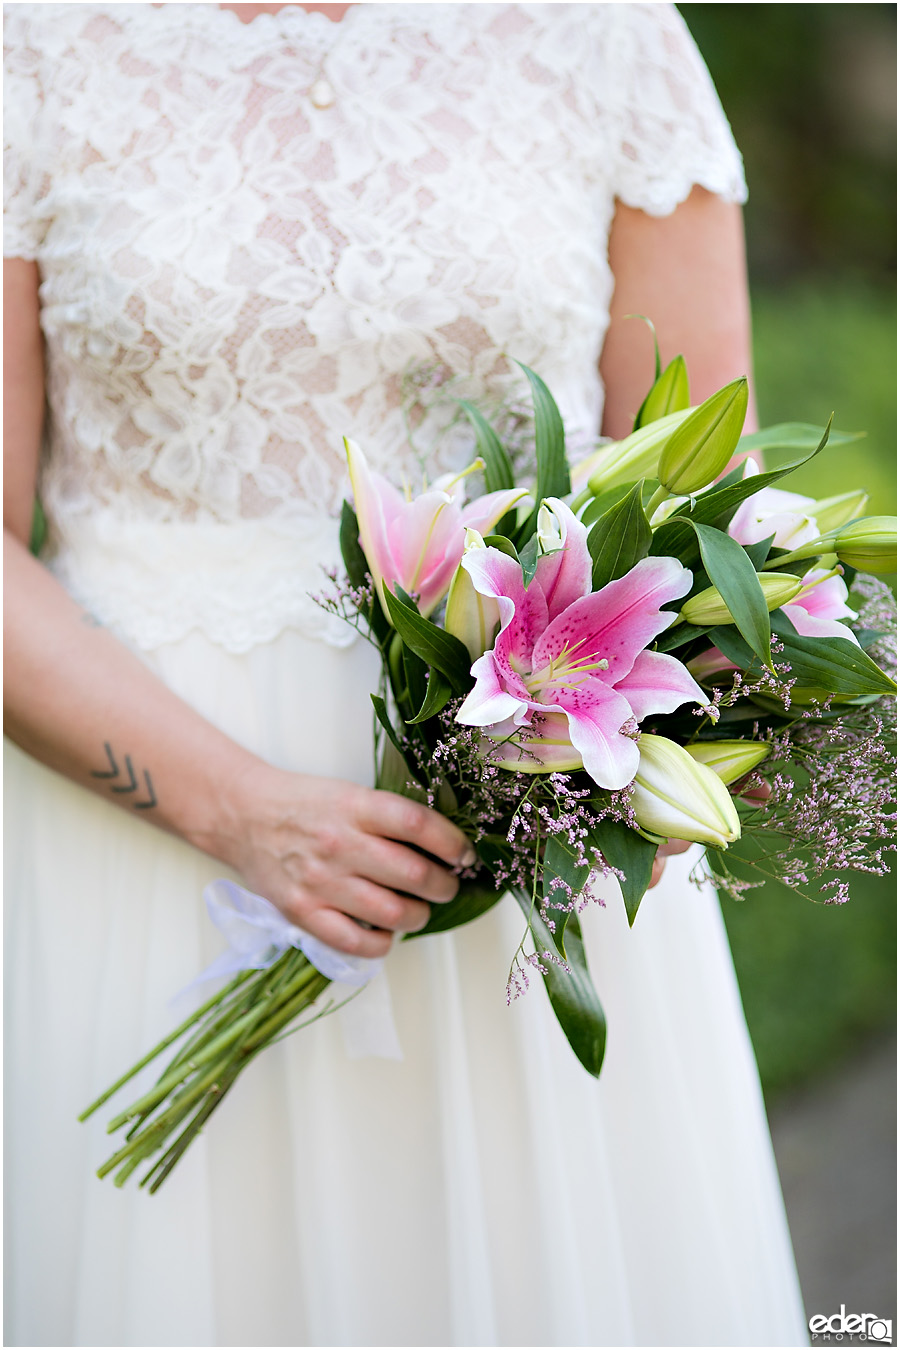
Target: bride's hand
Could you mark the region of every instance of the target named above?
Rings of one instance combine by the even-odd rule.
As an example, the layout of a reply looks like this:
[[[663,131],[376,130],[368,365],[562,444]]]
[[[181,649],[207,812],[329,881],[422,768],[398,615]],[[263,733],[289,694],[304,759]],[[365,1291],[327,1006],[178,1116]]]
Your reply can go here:
[[[649,888],[655,887],[661,879],[664,870],[667,857],[682,854],[692,847],[692,842],[683,840],[671,839],[659,847],[656,857],[653,862],[651,878]]]
[[[425,901],[441,903],[454,898],[459,884],[451,868],[471,864],[476,856],[468,839],[442,815],[402,796],[338,780],[288,773],[259,763],[245,776],[239,787],[238,827],[231,844],[220,852],[254,890],[265,896],[295,924],[337,949],[357,956],[378,957],[388,952],[394,931],[416,931],[426,924],[431,911]]]

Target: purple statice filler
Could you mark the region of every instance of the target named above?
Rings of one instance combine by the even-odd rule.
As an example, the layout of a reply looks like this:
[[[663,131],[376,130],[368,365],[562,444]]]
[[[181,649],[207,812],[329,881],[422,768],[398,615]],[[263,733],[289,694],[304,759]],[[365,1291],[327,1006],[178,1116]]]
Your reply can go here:
[[[771,753],[750,780],[741,785],[743,833],[757,833],[766,844],[766,856],[753,864],[761,873],[826,904],[842,904],[849,899],[852,873],[887,874],[896,848],[896,700],[893,696],[843,703],[831,695],[810,707],[793,707],[791,723],[779,729],[754,727],[754,737],[768,741]],[[896,603],[891,591],[874,577],[859,574],[850,594],[860,608],[855,628],[879,634],[868,648],[869,656],[893,679],[896,675]],[[748,884],[716,872],[715,885],[737,899]],[[749,803],[745,793],[764,782],[771,793],[767,799]]]

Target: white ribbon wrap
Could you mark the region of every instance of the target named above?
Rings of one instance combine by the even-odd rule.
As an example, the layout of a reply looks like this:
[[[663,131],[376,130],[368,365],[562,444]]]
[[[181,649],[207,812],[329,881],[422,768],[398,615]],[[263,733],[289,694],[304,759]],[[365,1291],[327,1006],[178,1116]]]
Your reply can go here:
[[[369,988],[338,1011],[346,1051],[351,1058],[371,1056],[393,1059],[403,1059],[393,1017],[389,988],[382,971],[384,960],[356,957],[337,951],[288,921],[268,900],[223,877],[208,884],[203,893],[210,919],[228,941],[228,949],[199,975],[194,983],[251,969],[266,969],[291,946],[300,949],[306,958],[336,986],[332,992],[339,1003],[368,984]]]

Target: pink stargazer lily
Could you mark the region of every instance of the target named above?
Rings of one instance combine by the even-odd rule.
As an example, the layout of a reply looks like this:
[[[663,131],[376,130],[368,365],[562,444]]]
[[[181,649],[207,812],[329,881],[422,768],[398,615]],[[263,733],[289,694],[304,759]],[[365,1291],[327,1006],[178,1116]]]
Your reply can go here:
[[[752,545],[772,535],[775,548],[794,549],[817,538],[820,530],[811,509],[815,506],[815,499],[768,486],[747,498],[739,505],[728,527],[728,534],[742,545]],[[744,468],[744,479],[754,477],[761,472],[754,461],[747,459]]]
[[[856,613],[846,604],[849,589],[838,574],[815,568],[802,578],[803,589],[787,604],[781,608],[800,635],[811,637],[841,637],[859,646],[856,636],[846,625],[837,621],[843,618],[856,618]]]
[[[750,545],[773,535],[774,547],[795,549],[819,537],[820,527],[815,515],[816,499],[772,488],[764,488],[747,499],[740,505],[728,527],[728,533],[741,544]],[[782,608],[800,635],[811,637],[841,637],[858,645],[856,637],[839,619],[857,617],[847,604],[848,591],[839,574],[814,568],[802,578],[803,590]],[[745,477],[754,476],[760,471],[753,461],[746,461]]]
[[[437,481],[415,498],[407,497],[381,475],[371,470],[359,446],[354,441],[344,438],[359,527],[360,539],[380,601],[387,615],[384,586],[393,591],[396,585],[418,598],[419,611],[427,617],[445,595],[464,551],[466,527],[487,534],[506,512],[527,493],[525,489],[504,490],[484,495],[462,506],[462,483],[465,473]]]
[[[660,607],[688,593],[693,575],[674,558],[645,558],[621,578],[591,594],[591,560],[587,545],[587,529],[560,500],[548,499],[546,506],[556,519],[558,549],[540,556],[533,579],[526,589],[520,563],[495,548],[468,551],[462,563],[480,594],[496,599],[502,623],[493,649],[476,660],[471,669],[476,684],[456,715],[461,723],[482,727],[490,739],[511,738],[495,756],[497,761],[528,772],[583,767],[602,788],[624,788],[637,773],[640,756],[633,736],[622,733],[651,713],[670,713],[687,701],[706,702],[703,691],[677,658],[645,650],[676,616]],[[547,515],[539,535],[547,546]]]

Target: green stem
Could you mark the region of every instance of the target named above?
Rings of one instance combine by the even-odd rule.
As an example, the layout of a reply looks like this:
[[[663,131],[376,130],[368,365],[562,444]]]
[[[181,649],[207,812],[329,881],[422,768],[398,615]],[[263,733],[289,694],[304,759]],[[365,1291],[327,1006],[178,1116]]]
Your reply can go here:
[[[223,1031],[234,1019],[249,1011],[262,1000],[276,995],[283,984],[296,973],[297,968],[303,969],[308,963],[301,952],[291,948],[269,967],[259,971],[252,972],[256,978],[250,981],[202,1027],[187,1041],[164,1071],[158,1082],[168,1075],[178,1064],[191,1061],[197,1052]]]
[[[153,1089],[108,1123],[107,1132],[112,1133],[138,1115],[147,1115],[175,1088],[191,1074],[223,1053],[243,1037],[249,1036],[260,1023],[265,1026],[275,1010],[261,1000],[188,1060],[179,1062],[165,1074]],[[305,997],[307,987],[320,973],[306,961],[302,970],[287,986],[281,995],[282,1001],[296,1000],[297,995]]]
[[[668,489],[660,485],[649,500],[645,509],[645,514],[648,520],[651,520],[653,515],[658,507],[664,503],[670,496]]]
[[[140,1184],[143,1188],[155,1177],[149,1187],[149,1194],[155,1193],[194,1140],[212,1114],[219,1106],[238,1077],[241,1068],[237,1068],[228,1081],[215,1092],[211,1093],[191,1120],[186,1128],[167,1151],[154,1165],[141,1180]],[[117,1175],[115,1184],[122,1185]]]
[[[283,998],[277,1011],[262,1009],[269,1016],[259,1025],[249,1025],[244,1030],[244,1038],[232,1054],[218,1061],[175,1096],[165,1111],[132,1138],[97,1170],[101,1178],[124,1162],[120,1175],[123,1182],[143,1159],[163,1146],[166,1139],[194,1108],[199,1099],[212,1092],[215,1102],[220,1101],[225,1090],[254,1056],[268,1044],[269,1040],[307,1006],[313,1003],[330,981],[307,964],[303,986],[298,989],[298,980],[291,981],[291,996]],[[184,1145],[185,1149],[193,1136],[188,1130]],[[151,1107],[143,1112],[149,1115]]]
[[[763,564],[763,571],[780,568],[792,562],[826,555],[833,552],[832,545],[836,537],[836,532],[829,536],[822,536],[786,554],[769,560]]]
[[[242,1049],[243,1054],[261,1047],[288,1022],[306,1007],[312,1004],[331,981],[316,971],[319,980],[310,980],[311,989],[302,989],[290,1002],[286,1002],[277,1010],[249,1037]]]
[[[96,1173],[101,1178],[139,1150],[142,1157],[159,1145],[153,1142],[158,1138],[164,1138],[174,1124],[181,1119],[190,1107],[215,1081],[224,1068],[223,1064],[217,1064],[176,1096],[167,1110],[107,1160]]]
[[[219,1002],[248,978],[251,972],[241,972],[225,989],[221,990],[192,1014],[90,1105],[78,1118],[79,1122],[84,1122],[119,1089],[174,1042]]]

